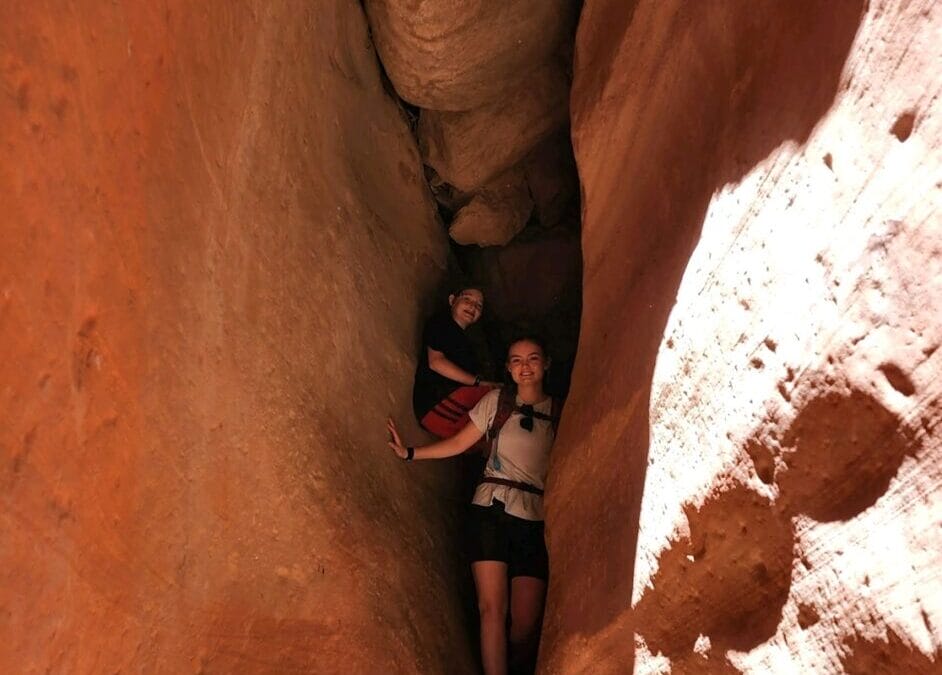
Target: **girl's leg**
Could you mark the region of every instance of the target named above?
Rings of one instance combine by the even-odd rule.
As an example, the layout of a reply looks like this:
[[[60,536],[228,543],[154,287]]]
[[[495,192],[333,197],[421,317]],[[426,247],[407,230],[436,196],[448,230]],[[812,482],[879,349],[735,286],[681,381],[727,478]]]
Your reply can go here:
[[[507,671],[507,653],[506,622],[508,603],[507,564],[499,561],[485,560],[471,563],[476,588],[480,618],[481,653],[485,675],[505,675]]]
[[[519,576],[511,579],[511,592],[510,607],[511,615],[510,638],[511,665],[522,672],[530,672],[535,664],[546,589],[546,581],[537,577]]]

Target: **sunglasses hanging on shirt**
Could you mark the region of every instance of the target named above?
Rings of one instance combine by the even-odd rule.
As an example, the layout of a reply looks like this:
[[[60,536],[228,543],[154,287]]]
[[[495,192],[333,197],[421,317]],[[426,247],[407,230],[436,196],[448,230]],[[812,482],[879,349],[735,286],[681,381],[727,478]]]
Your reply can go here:
[[[524,404],[515,408],[522,416],[520,420],[520,426],[528,432],[532,432],[534,427],[534,418],[552,422],[552,417],[543,413],[535,411],[532,404]]]
[[[519,410],[522,415],[520,422],[520,426],[525,430],[531,433],[534,427],[534,410],[531,404],[520,405]]]

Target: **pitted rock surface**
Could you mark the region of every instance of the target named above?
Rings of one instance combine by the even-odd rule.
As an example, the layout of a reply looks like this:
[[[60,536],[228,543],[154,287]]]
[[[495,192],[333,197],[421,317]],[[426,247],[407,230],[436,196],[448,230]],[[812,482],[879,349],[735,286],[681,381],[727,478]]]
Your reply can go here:
[[[939,33],[942,17],[933,2],[752,2],[706,3],[587,0],[577,34],[571,128],[583,192],[584,303],[579,353],[547,487],[547,529],[552,570],[540,662],[544,672],[746,672],[937,672],[942,662],[942,381],[940,184],[942,128]]]

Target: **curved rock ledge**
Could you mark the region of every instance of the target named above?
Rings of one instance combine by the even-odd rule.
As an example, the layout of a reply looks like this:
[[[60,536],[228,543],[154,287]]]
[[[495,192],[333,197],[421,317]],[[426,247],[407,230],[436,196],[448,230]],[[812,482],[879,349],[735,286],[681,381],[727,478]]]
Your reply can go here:
[[[482,0],[367,0],[365,4],[370,20],[374,42],[389,76],[401,97],[419,107],[445,111],[469,110],[492,102],[501,97],[524,76],[547,61],[573,29],[579,3],[572,0],[502,0],[498,2]]]

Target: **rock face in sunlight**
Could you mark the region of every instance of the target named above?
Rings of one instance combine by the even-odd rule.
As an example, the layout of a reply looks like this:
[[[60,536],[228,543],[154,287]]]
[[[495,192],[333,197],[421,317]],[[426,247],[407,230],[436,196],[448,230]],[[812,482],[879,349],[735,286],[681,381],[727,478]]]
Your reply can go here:
[[[406,466],[385,449],[382,419],[393,412],[406,424],[420,313],[446,263],[446,241],[425,184],[418,150],[401,112],[384,91],[359,4],[327,0],[304,7],[286,2],[211,3],[200,8],[85,2],[67,11],[46,3],[10,3],[1,11],[0,198],[4,211],[0,260],[0,399],[0,502],[0,669],[4,672],[459,672],[474,662],[457,587],[456,529],[441,507],[455,482],[448,466]]]
[[[925,674],[940,669],[942,637],[942,351],[942,229],[940,225],[940,32],[942,17],[932,1],[868,3],[863,0],[707,3],[587,0],[577,36],[572,105],[573,138],[583,189],[584,309],[577,366],[548,484],[548,535],[552,573],[540,666],[547,672],[884,672],[887,663]]]

